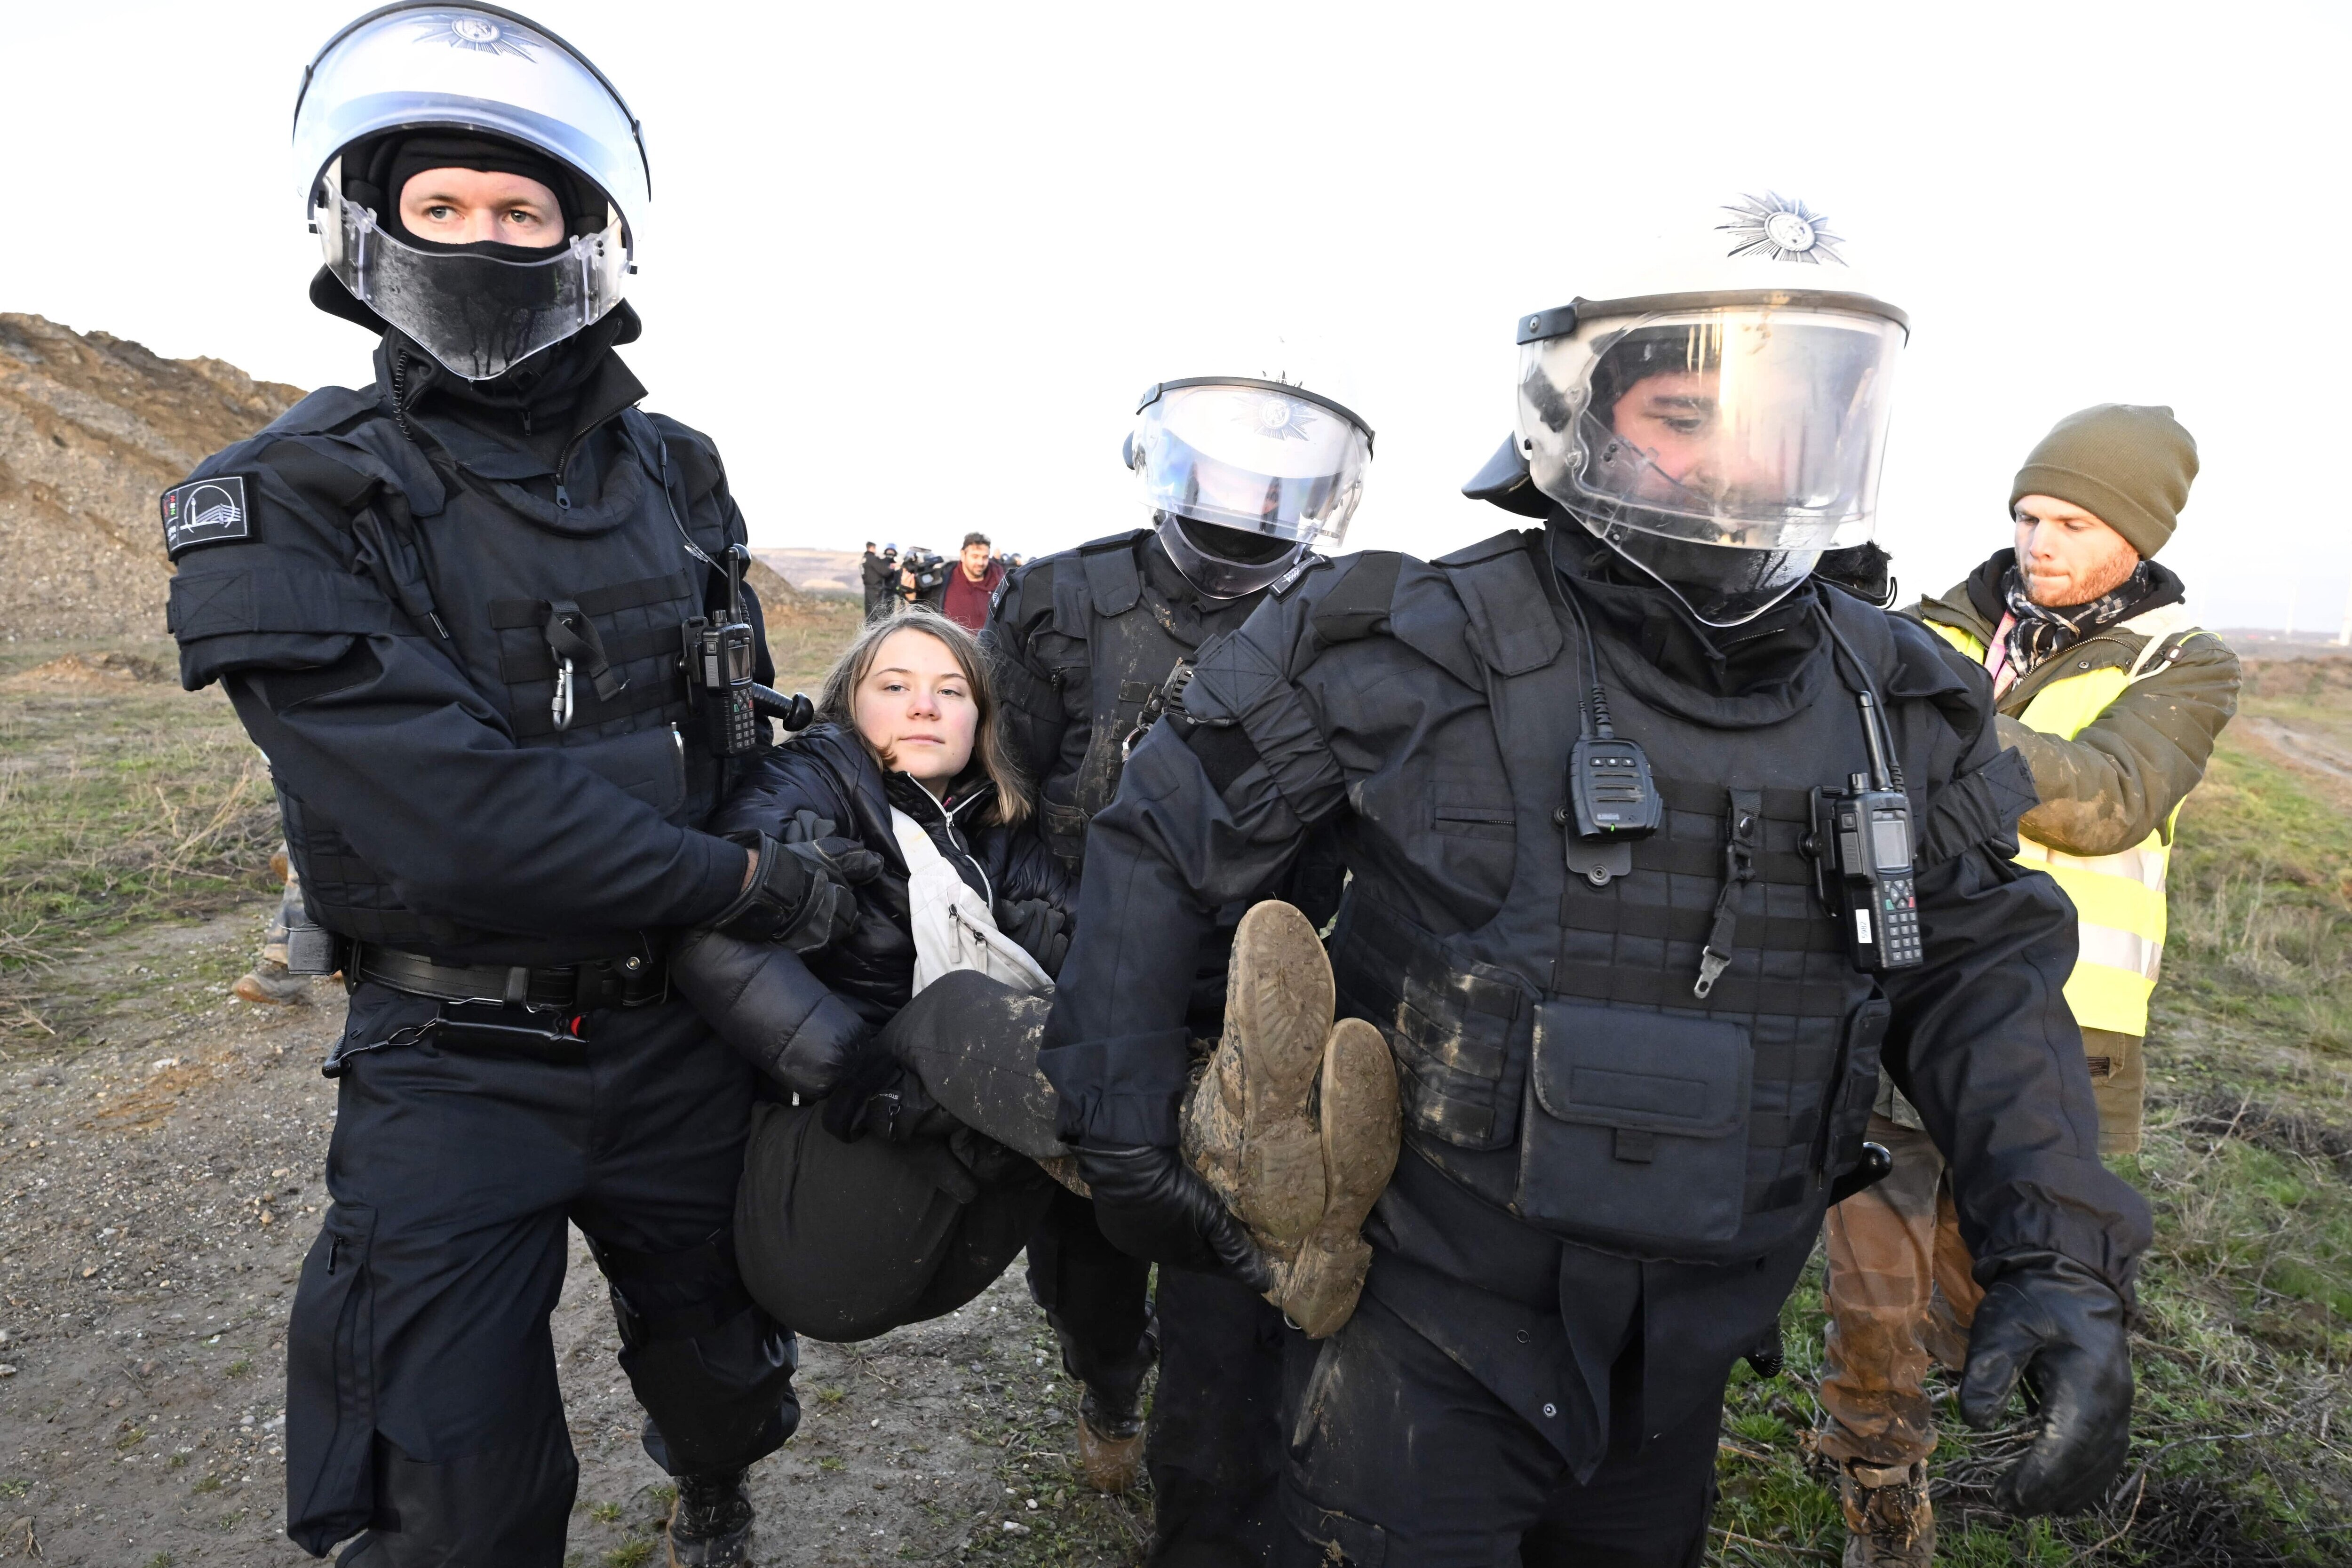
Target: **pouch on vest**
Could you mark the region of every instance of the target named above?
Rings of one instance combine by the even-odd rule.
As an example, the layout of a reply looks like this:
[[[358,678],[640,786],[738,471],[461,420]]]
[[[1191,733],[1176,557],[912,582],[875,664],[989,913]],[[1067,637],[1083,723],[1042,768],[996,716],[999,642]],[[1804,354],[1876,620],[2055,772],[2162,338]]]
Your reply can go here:
[[[1632,1246],[1664,1247],[1730,1240],[1741,1228],[1753,1058],[1748,1028],[1732,1021],[1549,1001],[1538,1007],[1516,1207],[1524,1217],[1548,1226],[1596,1233]],[[1610,1217],[1605,1231],[1592,1223],[1599,1215]]]

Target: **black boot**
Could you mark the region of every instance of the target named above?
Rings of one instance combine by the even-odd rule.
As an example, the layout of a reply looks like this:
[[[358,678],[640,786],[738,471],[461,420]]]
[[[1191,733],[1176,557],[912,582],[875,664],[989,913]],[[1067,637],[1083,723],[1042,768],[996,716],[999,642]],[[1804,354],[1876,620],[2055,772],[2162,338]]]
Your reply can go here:
[[[745,1487],[746,1471],[715,1474],[676,1476],[677,1498],[667,1529],[670,1568],[751,1568],[751,1550],[755,1513]]]

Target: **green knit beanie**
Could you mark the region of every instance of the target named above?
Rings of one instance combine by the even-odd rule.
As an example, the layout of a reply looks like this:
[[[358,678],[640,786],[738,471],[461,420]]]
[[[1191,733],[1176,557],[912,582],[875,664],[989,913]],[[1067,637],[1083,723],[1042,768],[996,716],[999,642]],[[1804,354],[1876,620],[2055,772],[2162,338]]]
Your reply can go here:
[[[2194,439],[2166,406],[2107,404],[2080,411],[2063,418],[2035,447],[2012,482],[2011,507],[2026,495],[2040,494],[2065,500],[2092,512],[2131,543],[2142,558],[2152,558],[2173,533],[2199,467]]]

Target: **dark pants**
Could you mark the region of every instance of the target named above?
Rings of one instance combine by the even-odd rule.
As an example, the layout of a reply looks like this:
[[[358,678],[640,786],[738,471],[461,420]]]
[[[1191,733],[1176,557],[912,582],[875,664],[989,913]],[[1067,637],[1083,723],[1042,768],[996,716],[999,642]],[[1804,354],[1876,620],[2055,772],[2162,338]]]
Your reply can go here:
[[[1148,1561],[1156,1568],[1265,1563],[1272,1546],[1275,1489],[1280,1471],[1279,1396],[1285,1337],[1280,1313],[1246,1288],[1215,1277],[1166,1267],[1159,1270],[1156,1311],[1150,1297],[1150,1266],[1119,1251],[1102,1237],[1090,1202],[1061,1191],[1029,1242],[1029,1284],[1057,1335],[1070,1375],[1115,1396],[1131,1392],[1149,1368],[1152,1350],[1143,1336],[1155,1323],[1160,1372],[1149,1419],[1144,1459],[1153,1489],[1153,1541]]]
[[[1284,1400],[1290,1457],[1282,1486],[1283,1536],[1276,1561],[1288,1568],[1492,1568],[1515,1563],[1536,1568],[1695,1568],[1702,1562],[1713,1502],[1721,1398],[1711,1399],[1637,1452],[1612,1452],[1586,1485],[1574,1484],[1555,1447],[1460,1367],[1374,1299],[1367,1297],[1340,1332],[1320,1343],[1290,1334]],[[1627,1416],[1612,1428],[1639,1433],[1631,1401],[1640,1377],[1638,1364],[1620,1369]]]
[[[619,1361],[646,1414],[646,1448],[671,1474],[738,1470],[779,1447],[796,1425],[793,1341],[749,1301],[734,1269],[729,1231],[751,1101],[751,1069],[713,1037],[684,1005],[589,1016],[590,1044],[571,1061],[463,1049],[418,1036],[436,1005],[362,984],[352,995],[327,1178],[333,1203],[304,1266],[289,1334],[288,1443],[289,1534],[314,1554],[357,1535],[340,1561],[373,1568],[461,1563],[552,1568],[561,1563],[578,1472],[560,1400],[549,1323],[566,1271],[566,1220],[587,1234],[611,1284],[623,1342]]]
[[[1159,1274],[1160,1372],[1147,1434],[1146,1462],[1154,1490],[1154,1542],[1149,1561],[1157,1568],[1198,1568],[1267,1562],[1275,1544],[1277,1487],[1282,1467],[1280,1405],[1286,1340],[1304,1338],[1285,1327],[1280,1311],[1246,1287],[1216,1276],[1165,1268]]]
[[[1060,1344],[1066,1373],[1125,1408],[1131,1404],[1156,1354],[1151,1339],[1150,1264],[1117,1249],[1100,1234],[1090,1201],[1057,1185],[1045,1213],[1027,1240],[1027,1279],[1034,1300],[1044,1310]]]

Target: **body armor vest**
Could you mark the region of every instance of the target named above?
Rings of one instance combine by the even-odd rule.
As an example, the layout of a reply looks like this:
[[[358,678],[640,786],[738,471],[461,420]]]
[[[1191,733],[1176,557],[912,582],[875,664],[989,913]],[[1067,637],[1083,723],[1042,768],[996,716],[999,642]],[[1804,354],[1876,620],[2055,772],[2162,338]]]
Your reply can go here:
[[[1441,938],[1395,911],[1414,907],[1360,858],[1330,946],[1342,1011],[1381,1026],[1398,1059],[1408,1143],[1458,1183],[1535,1226],[1588,1245],[1640,1257],[1706,1263],[1755,1257],[1819,1222],[1828,1182],[1857,1163],[1890,1008],[1869,977],[1853,970],[1813,883],[1810,791],[1836,789],[1868,763],[1859,716],[1823,642],[1807,673],[1816,689],[1781,722],[1737,731],[1704,727],[1656,702],[1664,677],[1625,678],[1638,652],[1596,650],[1617,729],[1646,748],[1665,810],[1657,833],[1632,846],[1632,872],[1599,886],[1566,868],[1567,760],[1579,726],[1578,635],[1537,576],[1555,569],[1539,552],[1486,545],[1440,561],[1469,614],[1512,805],[1463,829],[1512,841],[1509,893],[1486,925]],[[1731,964],[1701,999],[1693,988],[1727,881],[1737,933]],[[1827,596],[1848,637],[1883,669],[1893,657],[1887,630],[1835,595]]]
[[[342,499],[362,566],[415,631],[452,661],[504,721],[519,745],[555,747],[681,826],[698,826],[713,813],[728,783],[690,709],[681,658],[684,623],[723,605],[724,580],[685,549],[684,531],[707,556],[721,559],[729,542],[717,518],[696,518],[683,474],[650,418],[634,407],[618,416],[620,439],[604,465],[602,494],[546,500],[511,482],[456,471],[403,435],[369,393],[334,390],[305,401],[274,429],[348,474]],[[278,788],[287,839],[311,916],[328,930],[357,941],[423,951],[446,963],[473,962],[474,949],[494,942],[497,963],[562,964],[611,953],[583,952],[577,940],[481,933],[402,907],[388,879],[360,858],[324,811]],[[312,465],[288,479],[317,500],[320,471]]]
[[[1151,699],[1181,661],[1191,658],[1209,627],[1188,630],[1140,570],[1135,552],[1151,538],[1151,530],[1140,530],[1080,546],[1072,561],[1058,567],[1054,580],[1053,630],[1084,642],[1089,741],[1076,771],[1055,773],[1040,783],[1040,818],[1045,837],[1057,857],[1075,869],[1082,860],[1087,825],[1116,796],[1124,764],[1126,746]]]

